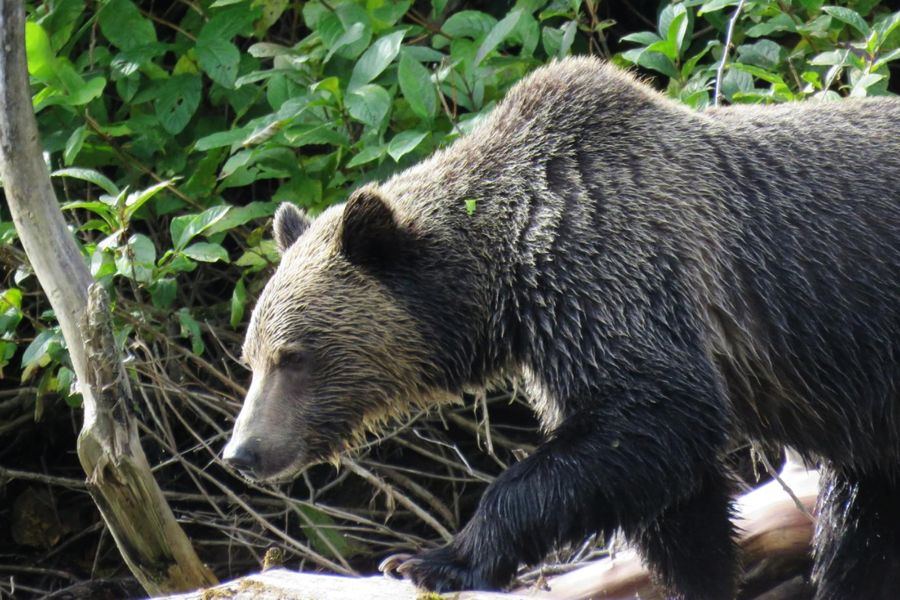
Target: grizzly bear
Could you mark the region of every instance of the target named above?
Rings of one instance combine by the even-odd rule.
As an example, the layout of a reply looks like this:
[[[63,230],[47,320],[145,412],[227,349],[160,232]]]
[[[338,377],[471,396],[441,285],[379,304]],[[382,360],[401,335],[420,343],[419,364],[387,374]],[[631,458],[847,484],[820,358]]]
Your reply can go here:
[[[474,132],[382,184],[365,186],[312,221],[291,205],[282,205],[273,225],[283,259],[254,309],[243,350],[253,381],[223,456],[252,479],[274,481],[290,478],[308,464],[331,459],[365,431],[416,406],[434,407],[502,377],[523,377],[548,438],[534,453],[505,471],[485,492],[473,517],[448,546],[420,553],[399,568],[418,585],[437,591],[500,588],[510,581],[520,563],[536,563],[556,546],[619,530],[636,546],[670,598],[720,600],[734,598],[741,575],[730,514],[733,490],[722,453],[737,438],[791,446],[824,470],[813,570],[818,600],[895,599],[900,595],[900,100],[887,98],[690,111],[609,64],[576,57],[541,68],[518,84]]]

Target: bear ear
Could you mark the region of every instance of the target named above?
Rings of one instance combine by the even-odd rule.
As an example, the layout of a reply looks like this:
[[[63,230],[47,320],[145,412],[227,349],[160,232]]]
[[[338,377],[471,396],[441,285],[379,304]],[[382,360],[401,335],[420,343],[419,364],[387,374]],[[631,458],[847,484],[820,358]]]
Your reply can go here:
[[[310,224],[310,220],[305,213],[292,204],[286,202],[281,204],[275,214],[273,227],[275,239],[279,249],[282,254],[294,243],[307,228]]]
[[[345,256],[355,264],[371,266],[387,262],[403,250],[407,237],[402,227],[397,223],[393,210],[377,192],[369,189],[363,189],[352,194],[344,207],[341,234],[341,249]]]

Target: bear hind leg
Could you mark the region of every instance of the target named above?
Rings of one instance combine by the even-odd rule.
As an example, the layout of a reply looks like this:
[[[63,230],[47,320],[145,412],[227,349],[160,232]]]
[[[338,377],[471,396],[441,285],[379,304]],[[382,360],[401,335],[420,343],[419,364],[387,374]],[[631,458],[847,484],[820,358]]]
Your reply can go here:
[[[871,600],[900,599],[900,480],[883,473],[861,475],[831,468],[824,468],[819,503],[814,555],[813,579],[817,587],[816,600],[844,600],[852,598]]]

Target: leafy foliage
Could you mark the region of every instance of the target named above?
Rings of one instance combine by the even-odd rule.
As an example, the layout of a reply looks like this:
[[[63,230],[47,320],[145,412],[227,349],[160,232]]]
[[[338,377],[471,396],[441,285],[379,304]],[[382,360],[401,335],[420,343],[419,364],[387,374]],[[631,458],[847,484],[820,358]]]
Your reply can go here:
[[[722,57],[729,24],[733,21],[733,55],[727,58],[720,86],[721,96],[731,103],[783,102],[805,99],[838,99],[841,95],[866,96],[888,94],[889,65],[900,58],[900,11],[891,13],[876,0],[851,1],[848,6],[828,6],[821,0],[794,0],[790,2],[775,2],[768,0],[688,0],[666,5],[659,13],[657,30],[632,33],[621,38],[638,46],[617,55],[616,60],[625,65],[637,65],[668,77],[667,91],[670,95],[694,107],[701,108],[710,104]]]
[[[311,0],[298,11],[281,0],[224,0],[177,4],[157,13],[131,0],[107,0],[92,12],[82,0],[58,0],[33,7],[26,32],[30,74],[35,84],[34,104],[55,177],[64,178],[64,203],[95,277],[118,290],[115,296],[150,302],[167,319],[200,311],[187,297],[186,288],[201,266],[230,282],[231,301],[218,304],[205,317],[237,328],[262,280],[258,275],[278,259],[263,226],[279,201],[293,201],[315,212],[346,197],[352,188],[415,162],[468,130],[528,71],[554,57],[589,49],[614,23],[596,19],[596,6],[576,0],[521,0],[499,15],[472,9],[446,14],[447,2],[432,2],[426,14],[409,1]],[[822,0],[747,0],[736,22],[733,51],[721,82],[721,97],[730,102],[786,101],[806,98],[887,93],[890,63],[900,58],[900,12],[890,13],[873,0],[853,1],[847,6],[823,6]],[[663,76],[669,94],[696,108],[710,104],[728,23],[738,0],[689,0],[662,6],[655,29],[621,36],[628,48],[612,58],[621,64],[640,66]],[[59,370],[64,353],[36,357],[28,351],[22,374]],[[0,366],[15,356],[16,328],[9,322]],[[15,236],[7,226],[6,243]]]

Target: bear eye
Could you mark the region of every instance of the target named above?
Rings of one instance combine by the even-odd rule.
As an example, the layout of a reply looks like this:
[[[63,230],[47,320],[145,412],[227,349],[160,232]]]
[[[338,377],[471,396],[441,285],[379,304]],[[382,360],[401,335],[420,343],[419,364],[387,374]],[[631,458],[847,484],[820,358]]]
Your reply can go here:
[[[297,349],[285,349],[278,353],[277,359],[276,363],[278,367],[285,367],[296,368],[305,364],[308,359],[308,354],[304,351]]]

